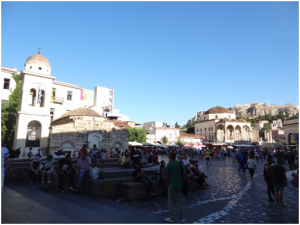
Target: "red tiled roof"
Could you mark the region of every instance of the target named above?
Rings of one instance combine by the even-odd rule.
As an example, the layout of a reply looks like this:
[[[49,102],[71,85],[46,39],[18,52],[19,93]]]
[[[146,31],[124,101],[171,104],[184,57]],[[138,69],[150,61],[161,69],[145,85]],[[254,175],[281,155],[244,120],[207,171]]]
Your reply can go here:
[[[256,122],[259,123],[263,123],[260,121]]]
[[[217,107],[214,107],[205,112],[204,115],[211,114],[224,113],[228,113],[233,114],[233,112],[232,112],[226,108],[219,106],[215,106]]]
[[[110,122],[114,123],[115,126],[123,127],[127,128],[131,128],[129,125],[122,121],[117,121],[115,120]]]
[[[184,132],[180,132],[180,136],[183,137],[199,138],[206,138],[203,136],[197,135],[185,133]]]

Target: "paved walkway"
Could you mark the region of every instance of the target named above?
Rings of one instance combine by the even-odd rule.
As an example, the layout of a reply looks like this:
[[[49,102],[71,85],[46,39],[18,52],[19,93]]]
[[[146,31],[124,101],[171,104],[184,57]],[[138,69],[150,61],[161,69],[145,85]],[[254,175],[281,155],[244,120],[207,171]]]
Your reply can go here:
[[[258,161],[258,168],[254,180],[251,182],[248,172],[237,172],[238,167],[237,163],[233,163],[231,159],[225,159],[221,160],[217,159],[212,160],[212,165],[205,165],[205,159],[199,159],[200,170],[204,171],[209,178],[207,181],[210,186],[205,190],[199,190],[190,192],[187,196],[184,196],[184,217],[187,223],[293,223],[299,223],[299,194],[298,189],[289,184],[284,191],[284,203],[288,206],[280,208],[268,202],[265,183],[263,179],[263,169],[264,162]],[[48,184],[41,184],[32,186],[22,183],[6,183],[4,189],[2,196],[2,223],[164,223],[164,218],[168,216],[168,206],[167,199],[161,196],[123,203],[98,197],[94,198],[87,196],[81,196],[70,193],[60,193],[53,191]],[[161,157],[166,160],[165,156]]]

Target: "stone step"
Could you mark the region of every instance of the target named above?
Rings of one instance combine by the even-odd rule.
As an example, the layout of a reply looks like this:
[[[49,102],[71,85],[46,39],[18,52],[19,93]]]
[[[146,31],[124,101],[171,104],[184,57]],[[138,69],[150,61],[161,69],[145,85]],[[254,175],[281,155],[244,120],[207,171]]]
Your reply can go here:
[[[121,168],[119,169],[114,169],[110,170],[108,169],[104,170],[100,170],[101,172],[101,177],[105,178],[122,177],[131,177],[134,170],[135,169]],[[157,167],[152,166],[143,168],[142,169],[146,175],[150,176],[152,175],[156,175]]]

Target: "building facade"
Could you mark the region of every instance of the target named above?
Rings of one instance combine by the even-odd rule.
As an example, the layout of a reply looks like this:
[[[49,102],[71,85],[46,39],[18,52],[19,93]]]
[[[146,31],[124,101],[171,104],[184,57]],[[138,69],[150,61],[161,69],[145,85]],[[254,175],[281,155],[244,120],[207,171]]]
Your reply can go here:
[[[118,122],[126,124],[120,121],[111,121],[104,117],[100,114],[93,110],[85,107],[82,107],[75,110],[68,112],[64,114],[59,118],[51,122],[50,131],[50,154],[52,154],[56,151],[61,149],[78,152],[85,143],[90,149],[95,144],[98,149],[105,149],[107,150],[111,148],[115,149],[117,148],[122,151],[128,148],[129,136],[129,132],[119,126]]]
[[[19,75],[19,73],[16,68],[1,67],[1,75],[0,86],[2,87],[1,94],[1,103],[3,103],[8,102],[9,96],[16,86],[16,83],[12,77],[12,75],[13,73]]]
[[[66,113],[82,107],[87,107],[92,108],[98,112],[102,116],[107,112],[112,113],[114,109],[114,89],[95,87],[94,91],[69,83],[57,81],[55,76],[51,76],[51,65],[47,58],[39,53],[32,55],[26,60],[23,71],[19,72],[15,69],[1,67],[1,80],[2,84],[1,97],[1,102],[7,102],[10,92],[15,88],[16,84],[12,78],[12,73],[19,74],[19,78],[21,82],[19,109],[17,116],[14,143],[15,148],[21,147],[21,156],[24,156],[30,146],[35,150],[39,148],[44,149],[49,149],[49,129],[51,122],[59,118]],[[120,112],[115,110],[115,114]],[[125,119],[129,119],[127,116]]]
[[[252,131],[251,124],[245,120],[241,119],[237,120],[235,114],[229,110],[221,106],[217,106],[210,109],[203,114],[200,122],[195,122],[195,135],[204,136],[206,141],[230,142],[239,141],[252,141]]]
[[[168,138],[168,144],[171,144],[176,142],[178,137],[180,136],[179,133],[180,130],[176,128],[160,127],[153,127],[147,136],[147,142],[152,143],[158,142],[162,142],[162,139],[164,136]]]
[[[285,120],[283,126],[283,127],[285,134],[285,138],[287,145],[287,149],[294,150],[299,150],[299,119],[294,119],[292,120]]]

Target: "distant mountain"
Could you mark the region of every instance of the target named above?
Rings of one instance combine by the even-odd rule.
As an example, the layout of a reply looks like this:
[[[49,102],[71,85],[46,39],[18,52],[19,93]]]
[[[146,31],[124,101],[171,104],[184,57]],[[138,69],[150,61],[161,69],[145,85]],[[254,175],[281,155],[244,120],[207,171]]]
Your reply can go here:
[[[274,116],[281,114],[285,115],[286,117],[290,117],[299,113],[299,105],[295,105],[287,103],[288,104],[282,105],[269,105],[265,103],[254,103],[250,104],[244,104],[236,105],[233,107],[229,108],[227,108],[238,116],[253,118],[270,114]],[[193,123],[196,121],[201,119],[201,116],[207,111],[198,111],[194,117],[188,120],[187,124],[191,122]]]

